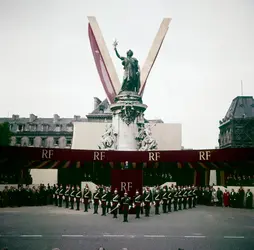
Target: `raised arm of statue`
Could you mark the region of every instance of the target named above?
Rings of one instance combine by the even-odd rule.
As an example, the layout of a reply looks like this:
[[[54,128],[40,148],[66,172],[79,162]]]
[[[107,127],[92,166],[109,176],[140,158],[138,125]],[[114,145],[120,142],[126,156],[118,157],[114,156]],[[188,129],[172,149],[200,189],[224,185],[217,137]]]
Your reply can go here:
[[[121,57],[118,52],[116,46],[114,49],[117,57],[122,60],[124,60],[124,57]]]

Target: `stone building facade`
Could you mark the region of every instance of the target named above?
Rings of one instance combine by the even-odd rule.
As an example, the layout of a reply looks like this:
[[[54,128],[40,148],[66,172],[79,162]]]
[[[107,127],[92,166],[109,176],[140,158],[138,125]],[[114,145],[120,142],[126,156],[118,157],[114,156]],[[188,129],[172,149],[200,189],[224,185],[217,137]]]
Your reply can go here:
[[[237,96],[232,102],[224,118],[220,122],[219,131],[220,129],[219,140],[219,148],[237,148],[250,147],[254,147],[254,100],[252,96]]]
[[[94,97],[94,110],[84,118],[81,118],[81,116],[76,115],[72,118],[62,118],[58,115],[54,114],[52,118],[42,118],[35,116],[37,115],[31,114],[28,118],[20,117],[18,115],[14,115],[10,118],[0,118],[0,123],[9,122],[10,130],[13,134],[10,144],[12,146],[40,147],[55,148],[71,148],[72,144],[73,132],[73,123],[82,122],[109,122],[112,118],[109,107],[109,103],[106,98],[106,100],[102,101],[98,98]]]

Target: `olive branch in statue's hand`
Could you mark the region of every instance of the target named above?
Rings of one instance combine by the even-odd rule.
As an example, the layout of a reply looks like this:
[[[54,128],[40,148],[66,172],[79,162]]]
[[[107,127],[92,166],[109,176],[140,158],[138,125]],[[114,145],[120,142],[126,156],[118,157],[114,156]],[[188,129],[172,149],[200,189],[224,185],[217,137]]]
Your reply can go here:
[[[115,39],[113,43],[114,49],[116,49],[118,45],[118,41]]]

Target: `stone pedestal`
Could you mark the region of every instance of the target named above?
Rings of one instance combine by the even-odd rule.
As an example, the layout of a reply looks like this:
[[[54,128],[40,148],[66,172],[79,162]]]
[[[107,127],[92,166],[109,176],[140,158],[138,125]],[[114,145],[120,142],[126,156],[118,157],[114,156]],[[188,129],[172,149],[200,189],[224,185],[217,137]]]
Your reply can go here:
[[[121,92],[115,99],[115,103],[110,106],[113,115],[112,120],[112,125],[115,136],[116,136],[115,149],[119,150],[128,151],[133,151],[138,150],[138,147],[136,138],[138,134],[138,125],[144,123],[144,111],[146,110],[147,106],[142,103],[142,99],[140,95],[139,95],[134,92],[130,92],[126,91],[127,92]]]

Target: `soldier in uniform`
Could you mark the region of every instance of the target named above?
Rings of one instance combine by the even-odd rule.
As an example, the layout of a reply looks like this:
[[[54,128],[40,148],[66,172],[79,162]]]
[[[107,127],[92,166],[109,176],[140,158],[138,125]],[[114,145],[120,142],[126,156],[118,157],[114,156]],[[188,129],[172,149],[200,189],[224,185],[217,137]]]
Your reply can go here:
[[[197,203],[198,196],[197,195],[197,188],[193,186],[192,190],[193,200],[193,208],[195,208]]]
[[[152,195],[149,188],[148,187],[144,193],[144,205],[145,213],[145,217],[149,217],[150,213],[150,209],[152,200]]]
[[[178,198],[178,192],[177,188],[174,188],[173,196],[174,198],[173,199],[174,207],[174,211],[179,211],[177,210]]]
[[[55,206],[58,206],[58,201],[59,195],[58,197],[59,189],[57,184],[56,187],[54,195],[55,202]]]
[[[158,187],[155,192],[154,201],[155,211],[155,215],[159,215],[160,214],[159,211],[161,201],[161,197]]]
[[[107,197],[108,193],[107,194],[105,189],[103,189],[101,197],[101,201],[102,211],[102,216],[106,216],[107,201]]]
[[[64,197],[63,197],[65,201],[65,207],[68,208],[69,208],[69,200],[70,192],[70,188],[67,184],[66,189],[64,195]]]
[[[168,197],[168,193],[165,186],[163,187],[162,196],[162,203],[163,213],[167,213],[167,209]]]
[[[140,217],[140,212],[142,204],[142,199],[141,195],[140,195],[138,190],[136,190],[136,193],[133,200],[134,200],[134,206],[132,207],[135,207],[136,217],[137,218],[139,219]]]
[[[84,210],[84,212],[88,212],[88,205],[90,204],[91,198],[92,194],[91,196],[91,191],[90,191],[88,186],[87,183],[83,193]]]
[[[193,197],[191,188],[189,186],[188,191],[188,202],[189,208],[192,208],[192,203]]]
[[[77,205],[77,209],[75,210],[79,211],[80,209],[80,200],[82,196],[82,195],[79,185],[77,188],[77,193],[76,191],[75,197]]]
[[[71,205],[71,209],[74,209],[74,202],[75,194],[75,190],[74,186],[72,186],[72,190],[71,191],[69,200],[70,200]]]
[[[58,206],[61,207],[62,207],[62,203],[63,199],[64,190],[62,185],[60,185],[59,192],[58,193],[59,199]]]
[[[128,196],[127,192],[125,192],[124,195],[121,200],[122,200],[123,208],[123,222],[128,222],[128,214],[130,207],[130,198]]]
[[[94,209],[94,214],[98,214],[98,209],[100,201],[100,192],[98,186],[97,189],[93,195]]]
[[[167,195],[168,203],[167,202],[168,208],[168,212],[171,212],[172,198],[172,191],[170,187],[169,188]]]
[[[107,194],[107,212],[108,214],[111,207],[111,201],[112,195],[110,189],[111,188],[107,188],[107,192],[106,190]]]
[[[187,205],[188,197],[188,190],[186,190],[185,186],[183,189],[183,209],[186,209]]]
[[[181,186],[178,190],[178,210],[182,210],[183,197],[182,193],[183,195],[183,190]]]
[[[246,208],[251,209],[252,209],[253,197],[253,195],[251,191],[250,190],[249,188],[246,193]]]
[[[112,210],[111,210],[113,214],[113,218],[117,218],[117,210],[120,205],[119,203],[120,197],[118,194],[117,188],[116,190],[115,188],[114,193],[112,196],[112,200],[111,204]]]

